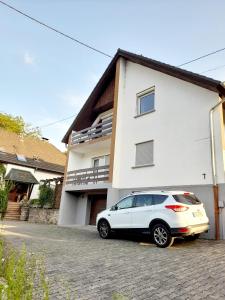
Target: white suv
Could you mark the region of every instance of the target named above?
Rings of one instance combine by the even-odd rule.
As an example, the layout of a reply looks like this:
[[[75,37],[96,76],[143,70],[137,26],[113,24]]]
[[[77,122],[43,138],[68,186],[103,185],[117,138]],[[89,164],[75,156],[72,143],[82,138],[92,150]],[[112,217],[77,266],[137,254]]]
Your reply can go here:
[[[156,245],[163,248],[166,247],[171,246],[175,237],[185,236],[191,239],[195,239],[199,237],[200,233],[207,232],[209,228],[209,221],[202,203],[193,193],[181,191],[145,191],[143,192],[134,192],[121,200],[109,209],[103,211],[97,215],[97,227],[100,237],[105,239],[110,237],[112,232],[121,231],[130,231],[146,233],[150,233]]]

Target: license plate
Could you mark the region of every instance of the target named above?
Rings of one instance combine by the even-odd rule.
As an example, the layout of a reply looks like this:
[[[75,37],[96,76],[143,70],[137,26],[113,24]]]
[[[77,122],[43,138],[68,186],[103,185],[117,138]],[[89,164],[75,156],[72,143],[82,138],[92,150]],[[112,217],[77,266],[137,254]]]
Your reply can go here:
[[[193,212],[193,216],[196,217],[202,217],[203,215],[201,211],[195,211],[197,212]]]

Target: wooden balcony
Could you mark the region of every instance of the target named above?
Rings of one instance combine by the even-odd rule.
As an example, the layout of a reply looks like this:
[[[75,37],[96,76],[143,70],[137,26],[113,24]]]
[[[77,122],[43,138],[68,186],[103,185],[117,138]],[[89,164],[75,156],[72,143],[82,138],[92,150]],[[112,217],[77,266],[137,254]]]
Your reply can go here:
[[[112,132],[112,118],[109,118],[98,124],[97,125],[89,127],[77,132],[74,131],[72,134],[71,143],[71,145],[74,145],[83,143],[105,136],[110,135]]]
[[[109,166],[107,165],[105,166],[101,166],[93,168],[81,169],[67,172],[66,184],[69,185],[84,185],[101,183],[106,182],[109,180]]]

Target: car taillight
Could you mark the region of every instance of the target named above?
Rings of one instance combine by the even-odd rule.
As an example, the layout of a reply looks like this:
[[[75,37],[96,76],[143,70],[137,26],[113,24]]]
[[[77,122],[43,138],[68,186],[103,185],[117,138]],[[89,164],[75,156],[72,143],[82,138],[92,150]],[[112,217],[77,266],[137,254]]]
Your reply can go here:
[[[165,208],[170,209],[176,212],[183,212],[189,209],[187,206],[177,205],[166,205]]]

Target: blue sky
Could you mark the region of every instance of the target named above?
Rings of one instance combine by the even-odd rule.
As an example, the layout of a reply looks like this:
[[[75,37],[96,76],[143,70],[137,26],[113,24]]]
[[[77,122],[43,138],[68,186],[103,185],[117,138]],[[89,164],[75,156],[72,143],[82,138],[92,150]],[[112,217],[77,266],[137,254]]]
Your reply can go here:
[[[120,48],[156,59],[173,65],[177,65],[212,51],[225,47],[225,20],[224,16],[225,8],[225,0],[191,0],[187,1],[181,0],[136,1],[132,0],[42,0],[37,1],[19,0],[6,0],[4,1],[52,26],[112,55]],[[111,60],[99,54],[91,51],[34,23],[4,6],[0,5],[0,111],[21,116],[34,126],[41,126],[72,115],[77,113]],[[218,66],[225,65],[225,51],[184,67],[189,70],[200,73]],[[42,134],[58,147],[65,149],[60,142],[73,119],[65,121],[42,129]],[[225,67],[216,70],[203,74],[224,81],[225,79]]]

